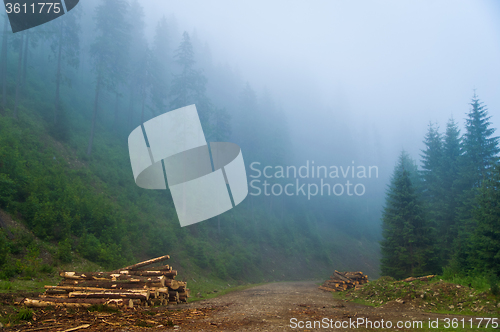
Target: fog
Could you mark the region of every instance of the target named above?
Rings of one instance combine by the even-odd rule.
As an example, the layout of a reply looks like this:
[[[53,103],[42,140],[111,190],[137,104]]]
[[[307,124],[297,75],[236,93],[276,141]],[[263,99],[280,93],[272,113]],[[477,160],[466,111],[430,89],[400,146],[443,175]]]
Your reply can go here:
[[[315,264],[331,274],[330,267],[379,275],[382,206],[392,203],[386,193],[393,169],[403,148],[419,164],[429,123],[438,123],[441,134],[452,116],[464,133],[464,121],[475,92],[488,108],[492,128],[500,128],[500,4],[496,1],[271,1],[84,0],[67,15],[19,34],[4,34],[2,55],[4,87],[0,142],[8,165],[27,165],[22,173],[13,167],[7,175],[16,183],[28,183],[33,199],[22,189],[8,201],[15,202],[13,214],[42,210],[27,219],[42,239],[61,241],[70,236],[88,241],[87,247],[78,245],[82,253],[93,252],[84,248],[110,248],[99,262],[112,262],[117,251],[113,245],[125,247],[123,260],[139,249],[144,256],[162,255],[175,250],[190,255],[201,270],[211,265],[219,278],[244,278],[250,272],[275,270],[276,262],[295,276],[297,270],[312,271]],[[239,144],[246,167],[249,193],[243,201],[228,211],[192,227],[181,227],[170,191],[148,191],[135,184],[127,140],[132,130],[162,114],[195,103],[206,140]],[[447,145],[456,147],[446,164],[434,147],[433,179],[418,174],[408,158],[401,162],[401,169],[411,167],[411,178],[402,171],[400,178],[416,185],[415,208],[422,202],[425,217],[446,231],[446,241],[439,244],[445,255],[457,234],[452,232],[470,215],[457,216],[457,211],[472,212],[472,207],[462,209],[489,170],[479,175],[467,168],[462,157],[486,143],[470,144],[461,150],[457,139]],[[67,147],[75,161],[75,169],[88,166],[88,176],[79,171],[63,172],[56,163],[65,156],[38,148],[30,134],[38,131]],[[301,176],[304,165],[323,167],[325,176]],[[64,183],[59,194],[69,200],[52,197],[53,183]],[[280,171],[292,167],[294,176],[278,176]],[[28,161],[41,166],[33,177]],[[492,161],[497,153],[495,142],[489,152]],[[286,277],[278,267],[273,280]],[[37,119],[38,130],[26,119]],[[441,215],[438,205],[448,205]],[[72,210],[71,216],[57,214]],[[328,191],[323,195],[323,179]]]

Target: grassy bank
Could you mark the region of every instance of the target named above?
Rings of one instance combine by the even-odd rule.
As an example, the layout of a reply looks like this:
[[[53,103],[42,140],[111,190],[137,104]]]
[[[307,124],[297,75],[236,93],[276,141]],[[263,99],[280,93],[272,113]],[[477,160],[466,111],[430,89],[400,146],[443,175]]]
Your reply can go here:
[[[437,313],[446,313],[487,317],[498,317],[500,313],[500,296],[494,294],[481,278],[473,284],[469,278],[461,279],[457,278],[454,280],[462,283],[454,283],[437,276],[430,281],[426,282],[416,280],[411,282],[397,281],[389,277],[383,277],[364,285],[361,289],[356,290],[352,289],[344,292],[333,293],[335,298],[350,300],[359,303],[372,306],[399,305],[405,305],[420,310]]]

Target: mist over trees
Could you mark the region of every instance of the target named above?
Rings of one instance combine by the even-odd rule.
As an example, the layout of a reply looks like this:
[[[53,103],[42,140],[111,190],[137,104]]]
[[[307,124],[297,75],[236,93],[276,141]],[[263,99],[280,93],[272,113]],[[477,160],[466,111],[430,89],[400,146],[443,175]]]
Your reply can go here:
[[[402,152],[390,178],[394,157],[382,146],[389,140],[405,146],[412,127],[405,123],[374,123],[375,113],[355,114],[340,90],[331,92],[334,106],[322,106],[317,97],[325,87],[304,83],[286,95],[242,75],[236,65],[212,55],[211,44],[198,32],[176,18],[174,13],[161,13],[155,22],[148,17],[145,3],[137,0],[84,0],[69,13],[42,26],[15,35],[4,31],[0,59],[2,106],[0,112],[0,208],[18,217],[41,239],[57,243],[61,262],[70,261],[73,252],[107,267],[122,266],[138,257],[170,254],[188,267],[219,277],[250,280],[287,279],[331,274],[331,269],[360,270],[376,278],[381,272],[398,278],[445,271],[471,272],[478,270],[498,272],[498,210],[498,142],[486,108],[475,94],[463,128],[460,121],[451,118],[445,126],[430,122],[426,135],[410,146],[408,151],[423,146],[420,157]],[[208,141],[230,141],[240,145],[250,181],[255,173],[249,166],[253,161],[273,168],[268,194],[250,195],[233,210],[194,226],[180,228],[169,191],[148,191],[137,187],[133,180],[126,142],[130,131],[157,115],[195,103]],[[321,178],[281,178],[274,176],[275,166],[306,166],[344,167],[327,185],[355,186],[357,180],[367,188],[363,195],[317,194],[312,197],[272,193],[273,185],[321,186]],[[0,265],[8,276],[17,274],[15,259],[8,255],[0,257]],[[376,177],[349,177],[361,167],[377,167]],[[297,72],[315,63],[294,63],[288,71]],[[405,110],[404,96],[394,96]],[[357,97],[375,100],[368,92]],[[385,198],[383,181],[390,182]],[[12,254],[22,249],[12,247],[7,250]],[[3,15],[5,31],[9,24]],[[285,81],[289,72],[279,79]]]
[[[386,198],[386,204],[383,216],[382,273],[398,278],[421,275],[427,273],[459,273],[463,274],[494,273],[498,278],[500,274],[497,263],[500,248],[498,208],[498,188],[500,184],[498,174],[500,167],[498,161],[499,145],[499,137],[495,136],[486,107],[474,92],[465,121],[465,132],[461,135],[457,124],[453,118],[448,121],[445,132],[441,133],[437,125],[430,123],[424,139],[425,148],[421,155],[422,169],[418,170],[408,154],[403,152],[397,165]],[[421,193],[413,188],[421,184]]]
[[[365,263],[340,258],[335,250],[342,244],[332,240],[331,235],[347,244],[356,236],[357,225],[351,223],[337,233],[335,224],[341,222],[326,216],[330,213],[316,204],[317,211],[309,210],[299,197],[275,196],[248,196],[244,202],[225,214],[191,227],[180,228],[168,189],[162,192],[142,190],[134,184],[129,162],[126,139],[131,130],[156,115],[195,103],[208,141],[233,141],[241,146],[246,166],[256,159],[264,165],[285,165],[294,163],[286,112],[270,90],[256,91],[233,67],[213,64],[209,45],[192,32],[179,30],[174,17],[165,15],[157,22],[146,22],[154,27],[154,34],[147,36],[144,10],[138,0],[86,1],[62,17],[29,31],[20,33],[13,36],[5,32],[2,42],[1,73],[5,91],[2,95],[0,150],[0,208],[17,215],[40,239],[58,243],[60,262],[70,262],[73,252],[104,266],[119,266],[140,256],[153,256],[167,253],[189,262],[219,278],[262,280],[262,271],[268,271],[266,278],[298,278],[302,276],[330,274],[332,261],[341,270]],[[15,258],[8,256],[3,264],[6,278],[24,272],[15,269]],[[371,248],[370,260],[377,261],[376,234],[362,243]],[[348,207],[343,207],[344,216],[349,219]],[[376,276],[377,270],[373,263],[370,272]],[[343,202],[335,202],[335,207],[341,207]],[[361,248],[350,252],[359,253]]]

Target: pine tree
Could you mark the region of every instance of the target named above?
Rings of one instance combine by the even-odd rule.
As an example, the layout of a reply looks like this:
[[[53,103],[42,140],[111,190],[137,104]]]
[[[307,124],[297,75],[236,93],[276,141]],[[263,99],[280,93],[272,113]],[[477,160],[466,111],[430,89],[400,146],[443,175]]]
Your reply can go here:
[[[500,277],[500,167],[497,166],[492,172],[492,176],[484,182],[481,192],[477,199],[478,206],[475,210],[473,214],[477,224],[473,237],[473,250],[474,254],[471,259],[473,267],[481,271],[492,272]]]
[[[492,137],[496,129],[490,127],[491,123],[490,121],[491,116],[488,116],[487,109],[474,92],[471,104],[471,110],[467,115],[465,128],[466,130],[463,139],[463,143],[465,166],[465,174],[470,182],[469,185],[476,188],[480,187],[482,182],[487,178],[491,170],[498,161],[498,154],[500,150],[498,146],[499,137]]]
[[[411,173],[405,166],[415,164],[404,150],[394,171],[386,199],[386,204],[383,214],[383,239],[381,243],[382,256],[381,265],[382,274],[391,276],[398,279],[408,276],[415,276],[433,272],[437,269],[433,230],[425,219],[419,198],[411,180]]]
[[[492,169],[498,162],[498,153],[500,150],[498,146],[499,137],[493,137],[495,129],[490,127],[489,116],[486,108],[474,92],[471,104],[471,109],[467,115],[465,127],[465,132],[463,136],[463,151],[462,164],[460,168],[460,178],[457,182],[458,189],[461,193],[458,200],[457,217],[459,221],[457,227],[457,236],[454,245],[454,255],[452,265],[453,269],[467,272],[473,268],[473,249],[471,243],[471,238],[476,226],[476,221],[473,217],[473,212],[476,207],[476,198],[478,191],[482,184],[491,174]]]
[[[60,86],[64,76],[63,62],[70,66],[76,68],[79,64],[79,60],[80,38],[79,40],[80,27],[78,21],[80,14],[80,10],[75,10],[65,15],[54,22],[57,30],[57,33],[51,35],[52,39],[51,48],[57,58],[56,85],[55,99],[54,116],[54,124],[56,124],[58,120],[58,116],[60,100]]]
[[[442,254],[442,259],[445,265],[452,255],[453,242],[456,238],[458,233],[457,226],[457,218],[456,213],[460,194],[457,183],[458,183],[462,154],[462,145],[460,135],[460,131],[456,122],[452,118],[448,121],[443,143],[443,150],[441,170],[442,184],[441,210],[442,216],[441,224],[438,227],[440,238],[440,247]]]
[[[169,64],[168,60],[169,54],[169,28],[165,16],[163,16],[158,23],[155,32],[153,44],[151,61],[154,69],[152,72],[152,77],[153,83],[151,87],[151,93],[152,111],[154,115],[162,114],[167,111],[167,104],[168,84],[167,84],[169,76],[167,69]]]
[[[210,101],[205,94],[206,88],[207,80],[200,70],[193,69],[195,64],[193,47],[188,33],[184,31],[182,41],[175,53],[174,57],[176,62],[180,68],[180,74],[174,76],[171,86],[171,94],[173,98],[170,105],[174,109],[190,105],[191,104],[196,104],[200,119],[204,128],[208,132],[210,118],[212,111],[212,106]]]
[[[144,119],[144,109],[150,83],[150,52],[147,40],[145,34],[145,17],[144,10],[138,0],[132,0],[127,20],[130,24],[131,29],[130,38],[130,44],[135,46],[129,52],[127,61],[131,69],[128,81],[129,97],[129,101],[128,120],[130,129],[137,127],[137,112],[135,112],[138,101],[140,109],[140,114],[141,124]]]
[[[87,155],[91,155],[98,111],[100,94],[102,89],[113,91],[118,83],[124,80],[126,76],[126,56],[128,49],[128,26],[126,22],[126,15],[128,7],[128,3],[124,0],[103,0],[98,7],[96,7],[94,19],[98,35],[91,46],[90,53],[93,63],[93,69],[95,73],[96,79],[93,113],[89,141],[87,151]]]
[[[0,64],[1,68],[2,80],[2,106],[4,111],[6,107],[6,100],[7,96],[6,92],[7,78],[7,56],[8,38],[8,34],[7,30],[8,24],[8,18],[6,13],[2,16],[4,21],[3,28],[2,47]]]
[[[212,123],[213,134],[212,132],[213,141],[218,142],[224,142],[228,141],[231,135],[231,117],[225,108],[216,108],[213,115],[213,125]]]
[[[22,68],[22,61],[24,50],[24,39],[27,32],[28,31],[26,31],[20,32],[21,36],[20,35],[19,48],[18,58],[17,73],[16,87],[15,98],[15,102],[13,115],[16,120],[17,118],[18,110],[21,86]]]
[[[423,189],[422,196],[425,202],[427,218],[434,224],[439,225],[442,223],[442,199],[443,195],[442,170],[442,163],[443,147],[442,138],[438,127],[429,122],[428,131],[424,139],[425,148],[421,153]]]
[[[248,82],[240,95],[238,106],[239,110],[238,111],[239,118],[235,128],[236,129],[237,137],[239,144],[251,160],[254,154],[259,151],[260,141],[260,136],[256,134],[256,130],[261,130],[257,123],[259,110],[257,99],[257,95]]]
[[[441,134],[439,132],[439,128],[434,126],[434,124],[430,123],[428,129],[428,131],[424,139],[425,150],[422,150],[421,158],[422,166],[422,173],[424,184],[424,196],[429,202],[433,202],[441,196],[442,178],[441,169],[442,162],[443,146]]]

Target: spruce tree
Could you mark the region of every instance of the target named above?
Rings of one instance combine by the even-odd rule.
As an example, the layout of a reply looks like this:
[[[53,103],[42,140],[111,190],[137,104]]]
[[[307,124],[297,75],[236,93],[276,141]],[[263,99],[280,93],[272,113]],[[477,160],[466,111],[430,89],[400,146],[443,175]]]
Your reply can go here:
[[[438,127],[431,123],[429,123],[428,131],[424,139],[425,148],[422,152],[421,156],[422,168],[422,173],[424,184],[424,195],[430,202],[441,196],[441,188],[442,176],[441,171],[443,148],[442,138]]]
[[[94,20],[96,27],[97,36],[90,48],[90,54],[93,61],[93,70],[95,74],[95,91],[91,129],[87,151],[87,155],[91,155],[99,105],[100,95],[103,89],[110,91],[115,91],[117,85],[125,79],[127,70],[126,64],[128,50],[129,32],[126,16],[128,8],[128,3],[124,0],[102,0],[95,10]]]
[[[391,276],[398,279],[410,276],[415,276],[436,271],[437,268],[433,230],[425,219],[419,197],[411,181],[411,172],[404,166],[414,164],[407,153],[403,151],[396,167],[387,193],[386,204],[383,213],[383,239],[381,243],[382,256],[381,265],[382,274]]]
[[[214,111],[212,120],[213,120],[212,128],[213,130],[212,135],[213,141],[218,142],[225,142],[229,140],[231,135],[231,117],[225,108],[216,108]]]
[[[151,60],[154,70],[151,72],[153,83],[151,87],[151,100],[152,106],[151,108],[154,115],[162,114],[167,111],[168,80],[169,74],[167,69],[169,66],[169,28],[165,16],[163,16],[158,23],[154,35]]]
[[[498,161],[498,154],[500,150],[498,146],[499,137],[493,137],[495,129],[490,127],[491,123],[486,107],[479,99],[474,92],[471,104],[471,110],[467,115],[465,127],[466,130],[463,139],[463,145],[465,165],[464,174],[470,182],[469,185],[476,188],[480,187],[482,182],[487,178],[491,170]]]
[[[3,16],[4,23],[3,24],[3,28],[2,47],[0,64],[1,68],[2,80],[2,105],[4,112],[6,108],[6,101],[7,95],[6,91],[7,79],[7,64],[8,32],[8,18],[6,13]]]
[[[458,188],[459,175],[462,153],[462,145],[460,135],[460,131],[456,122],[452,118],[448,121],[443,143],[443,150],[441,170],[443,195],[441,199],[441,208],[442,218],[441,222],[438,226],[440,237],[440,247],[443,262],[445,265],[452,255],[453,242],[456,238],[458,233],[457,226],[457,218],[456,214],[460,192]]]
[[[493,136],[495,129],[490,127],[490,117],[485,106],[474,93],[471,104],[471,109],[467,115],[465,127],[465,132],[463,136],[463,151],[462,164],[460,170],[460,178],[457,182],[458,188],[461,192],[458,202],[457,213],[458,222],[457,229],[457,236],[454,245],[454,258],[452,264],[452,268],[459,271],[467,272],[474,268],[472,261],[474,253],[471,242],[471,238],[476,226],[476,221],[473,215],[473,211],[477,205],[476,198],[478,191],[482,184],[491,174],[492,169],[498,162],[498,154],[499,150],[498,143],[499,138]]]
[[[471,258],[472,266],[478,270],[488,272],[492,272],[500,277],[500,167],[497,166],[492,172],[492,176],[484,182],[477,200],[478,205],[473,214],[477,224],[472,240],[472,247],[474,254]]]
[[[174,57],[176,62],[180,68],[180,74],[174,76],[170,91],[173,98],[170,105],[174,109],[190,105],[195,103],[203,126],[209,132],[210,119],[212,111],[212,106],[205,94],[207,80],[200,70],[194,68],[195,63],[193,47],[188,33],[184,31],[181,43],[175,53]]]
[[[78,9],[60,18],[53,23],[57,31],[57,32],[51,35],[51,48],[57,59],[56,80],[54,115],[53,121],[55,125],[58,120],[59,107],[60,101],[60,86],[64,78],[65,78],[63,64],[64,63],[72,67],[77,67],[79,63],[80,37],[79,39],[80,29],[78,21],[81,12]]]
[[[144,10],[138,0],[132,0],[127,20],[130,25],[130,45],[135,45],[128,54],[128,63],[130,70],[128,80],[129,97],[128,118],[129,129],[135,128],[139,123],[137,114],[140,114],[140,124],[144,119],[144,112],[147,95],[151,80],[150,77],[151,58],[148,43],[145,34],[145,15]],[[137,105],[140,109],[140,112],[136,112]]]

